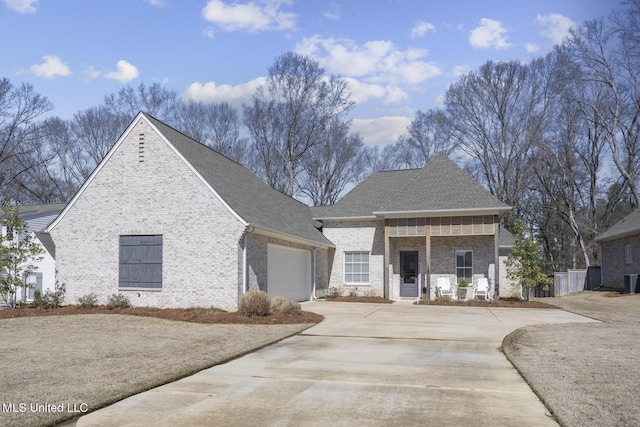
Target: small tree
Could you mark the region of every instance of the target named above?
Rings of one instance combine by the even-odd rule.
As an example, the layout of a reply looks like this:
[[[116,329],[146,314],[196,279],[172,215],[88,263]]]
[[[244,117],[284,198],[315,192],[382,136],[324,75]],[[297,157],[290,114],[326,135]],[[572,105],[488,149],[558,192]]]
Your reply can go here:
[[[512,231],[515,237],[515,244],[506,262],[507,270],[507,278],[514,281],[521,287],[524,298],[529,302],[532,289],[541,284],[545,285],[549,284],[549,279],[543,272],[541,265],[540,245],[535,238],[519,219],[514,222]]]
[[[42,250],[35,240],[33,234],[28,233],[27,223],[19,217],[17,207],[4,206],[0,215],[0,299],[10,307],[15,307],[17,288],[27,288],[24,280],[36,270],[35,263],[41,259]]]

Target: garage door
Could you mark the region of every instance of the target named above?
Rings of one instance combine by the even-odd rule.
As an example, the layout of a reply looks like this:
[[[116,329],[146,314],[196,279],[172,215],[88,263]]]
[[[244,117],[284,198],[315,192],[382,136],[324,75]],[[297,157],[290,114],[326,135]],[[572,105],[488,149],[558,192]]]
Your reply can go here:
[[[267,290],[270,297],[281,296],[293,301],[306,301],[310,299],[311,291],[311,253],[310,251],[270,244],[268,246],[268,265]]]

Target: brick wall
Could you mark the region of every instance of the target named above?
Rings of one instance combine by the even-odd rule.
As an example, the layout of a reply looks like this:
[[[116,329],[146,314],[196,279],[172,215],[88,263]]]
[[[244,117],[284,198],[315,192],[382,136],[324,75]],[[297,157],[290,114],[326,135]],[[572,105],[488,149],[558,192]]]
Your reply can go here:
[[[51,232],[55,244],[59,283],[65,283],[67,291],[66,303],[76,303],[77,298],[92,292],[98,295],[100,303],[105,303],[109,295],[122,292],[129,296],[133,304],[139,306],[173,307],[212,306],[229,309],[235,308],[242,283],[240,271],[242,225],[145,121],[141,118],[68,212]],[[119,235],[161,234],[163,239],[162,291],[118,291],[119,265]],[[139,137],[142,133],[144,140],[144,157],[140,157]]]
[[[624,274],[640,274],[640,235],[635,235],[601,243],[602,263],[602,286],[624,289]],[[631,264],[625,264],[625,245],[631,245]]]
[[[343,288],[346,293],[357,287],[359,294],[375,292],[378,296],[382,296],[384,287],[383,279],[384,271],[384,220],[372,220],[370,221],[324,221],[323,226],[323,233],[336,247],[335,251],[327,251],[325,272],[330,273],[328,287]],[[369,265],[370,280],[368,284],[345,284],[344,279],[344,251],[366,251],[370,252]]]

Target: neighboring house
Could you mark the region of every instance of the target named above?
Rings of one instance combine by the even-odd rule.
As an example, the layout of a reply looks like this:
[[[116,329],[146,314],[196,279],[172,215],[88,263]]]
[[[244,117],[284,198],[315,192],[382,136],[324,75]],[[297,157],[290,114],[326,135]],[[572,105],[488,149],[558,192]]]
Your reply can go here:
[[[603,286],[624,289],[624,275],[631,274],[640,274],[640,209],[629,214],[620,221],[601,234],[595,239],[600,245],[600,251],[602,283]]]
[[[416,297],[424,290],[429,298],[435,297],[435,285],[438,277],[448,277],[455,287],[458,278],[464,278],[475,285],[478,278],[489,278],[493,293],[498,293],[501,280],[500,266],[500,219],[510,208],[491,195],[477,182],[444,155],[438,155],[421,169],[388,171],[374,173],[332,206],[312,208],[313,218],[322,222],[324,235],[335,245],[335,250],[327,251],[328,287],[357,289],[359,293],[378,294],[394,299],[405,297]]]
[[[25,279],[25,284],[29,286],[22,289],[18,289],[16,297],[17,301],[32,301],[36,290],[43,294],[47,291],[55,291],[55,247],[49,234],[42,231],[58,216],[65,206],[65,204],[43,204],[41,205],[30,205],[18,206],[18,214],[21,219],[27,223],[27,231],[34,234],[36,243],[40,246],[42,250],[41,259],[34,263],[36,268],[34,273]],[[4,236],[7,230],[2,230]]]
[[[237,307],[238,297],[252,288],[299,301],[309,300],[318,291],[332,287],[356,289],[361,294],[377,294],[395,298],[416,296],[420,287],[425,286],[433,298],[435,277],[448,276],[455,286],[457,277],[488,278],[496,292],[502,280],[500,261],[503,249],[499,229],[500,217],[511,208],[498,201],[445,156],[438,156],[422,169],[375,173],[331,207],[311,208],[267,186],[248,169],[184,135],[147,114],[140,112],[48,230],[56,246],[57,280],[67,288],[66,302],[72,303],[85,294],[95,293],[103,304],[110,295],[125,291],[135,305],[165,307],[214,306],[229,309]]]

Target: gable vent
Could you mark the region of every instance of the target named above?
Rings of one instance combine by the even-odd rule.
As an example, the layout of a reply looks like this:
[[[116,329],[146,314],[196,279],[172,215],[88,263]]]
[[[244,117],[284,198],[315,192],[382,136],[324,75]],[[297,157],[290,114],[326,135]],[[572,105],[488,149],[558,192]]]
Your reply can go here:
[[[145,143],[144,134],[144,133],[140,133],[139,136],[139,146],[138,159],[140,163],[145,161],[144,160]]]

